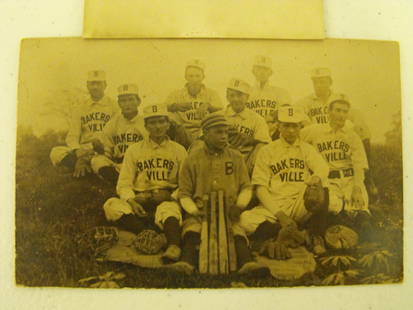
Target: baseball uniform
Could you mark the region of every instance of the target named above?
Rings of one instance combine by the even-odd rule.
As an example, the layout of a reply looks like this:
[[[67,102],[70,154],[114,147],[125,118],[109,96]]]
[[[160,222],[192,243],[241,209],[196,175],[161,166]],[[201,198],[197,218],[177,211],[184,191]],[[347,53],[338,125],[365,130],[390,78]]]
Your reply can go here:
[[[344,206],[344,201],[350,201],[354,185],[359,186],[362,191],[364,202],[364,211],[368,211],[368,197],[364,183],[364,170],[368,168],[367,159],[362,142],[360,138],[355,131],[345,126],[341,129],[335,130],[328,124],[316,124],[304,128],[301,132],[301,138],[315,147],[318,152],[322,155],[329,166],[329,188],[330,196],[329,211],[338,213],[343,209],[350,211],[356,208],[351,204],[347,202]]]

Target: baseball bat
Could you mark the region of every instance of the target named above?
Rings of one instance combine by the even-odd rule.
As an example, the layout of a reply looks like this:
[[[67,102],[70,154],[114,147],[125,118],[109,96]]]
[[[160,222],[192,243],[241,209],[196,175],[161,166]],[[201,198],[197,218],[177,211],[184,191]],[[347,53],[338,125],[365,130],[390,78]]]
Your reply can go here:
[[[226,224],[227,231],[228,251],[229,271],[230,272],[236,272],[237,270],[237,258],[235,246],[233,233],[232,229],[232,225],[231,221],[229,217],[229,206],[225,204],[224,203],[226,220],[227,226]]]
[[[204,196],[202,201],[203,213],[202,221],[201,226],[201,240],[199,254],[199,273],[204,274],[208,273],[208,258],[209,260],[208,253],[209,242],[208,221],[209,210],[208,205],[208,196]]]
[[[227,234],[228,232],[226,226],[226,219],[224,205],[224,191],[220,190],[218,193],[218,235],[219,257],[219,274],[229,274],[228,257],[228,249]]]
[[[210,224],[209,247],[209,273],[213,275],[217,275],[219,270],[218,269],[218,252],[217,219],[217,192],[211,192],[210,209]]]

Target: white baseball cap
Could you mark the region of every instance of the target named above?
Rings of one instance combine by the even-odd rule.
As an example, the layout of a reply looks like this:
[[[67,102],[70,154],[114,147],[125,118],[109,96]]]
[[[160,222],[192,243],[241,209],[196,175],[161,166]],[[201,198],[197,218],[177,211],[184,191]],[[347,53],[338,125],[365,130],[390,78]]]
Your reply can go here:
[[[122,95],[133,94],[138,95],[138,88],[136,84],[123,84],[119,86],[117,90],[118,90],[118,96]]]
[[[233,79],[230,80],[228,84],[227,89],[230,89],[238,91],[243,93],[248,94],[250,93],[250,85],[242,80],[233,78]]]
[[[254,66],[256,66],[265,67],[271,69],[272,69],[272,62],[271,58],[270,58],[266,56],[257,56],[255,57]]]
[[[89,71],[88,74],[87,81],[105,81],[106,79],[106,73],[104,71],[100,70],[92,70],[94,71]]]
[[[337,102],[338,101],[345,102],[349,104],[350,104],[349,98],[345,94],[339,93],[335,93],[337,94],[333,94],[329,99],[329,103]]]
[[[323,67],[318,67],[320,68],[316,68],[311,71],[311,78],[327,77],[331,77],[331,73],[330,69]]]
[[[298,123],[302,122],[305,118],[304,119],[304,114],[301,108],[296,107],[292,106],[280,106],[278,110],[278,120],[279,122],[290,123]]]
[[[187,68],[190,67],[195,67],[201,69],[203,72],[205,69],[205,64],[201,61],[198,59],[193,59],[189,61],[188,61],[186,66]]]
[[[169,113],[166,106],[161,104],[149,104],[151,105],[147,105],[142,108],[144,120],[145,119],[152,117],[163,116],[169,117]]]

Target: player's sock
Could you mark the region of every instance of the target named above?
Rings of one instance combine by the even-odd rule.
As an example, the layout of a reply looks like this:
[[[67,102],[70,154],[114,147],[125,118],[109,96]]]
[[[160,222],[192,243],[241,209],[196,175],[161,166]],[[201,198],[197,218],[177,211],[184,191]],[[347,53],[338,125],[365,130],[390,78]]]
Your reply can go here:
[[[183,242],[181,260],[182,261],[186,262],[193,266],[197,266],[198,256],[198,252],[197,247],[199,246],[200,242],[200,233],[190,231],[185,234],[183,238]]]
[[[100,168],[98,172],[100,176],[102,176],[104,180],[108,181],[111,184],[116,185],[119,175],[119,174],[114,167],[108,166]]]
[[[164,232],[168,242],[168,245],[175,245],[179,246],[180,245],[180,241],[181,229],[179,224],[179,220],[174,217],[171,216],[166,219],[164,223]]]
[[[278,223],[272,223],[268,221],[265,221],[259,225],[256,230],[252,235],[250,239],[254,241],[253,246],[253,250],[258,251],[266,240],[277,237],[278,233],[281,228],[280,224]]]
[[[77,158],[75,154],[75,152],[71,152],[67,154],[60,163],[60,165],[68,168],[72,170],[74,170],[75,165],[77,160]]]
[[[116,221],[116,224],[118,228],[131,232],[135,234],[139,234],[141,231],[145,230],[147,225],[141,220],[139,218],[132,214],[123,214],[120,219]]]
[[[237,261],[238,266],[241,267],[246,263],[252,261],[252,256],[250,250],[249,250],[247,241],[245,237],[237,235],[235,235],[234,238],[234,243],[236,251]]]

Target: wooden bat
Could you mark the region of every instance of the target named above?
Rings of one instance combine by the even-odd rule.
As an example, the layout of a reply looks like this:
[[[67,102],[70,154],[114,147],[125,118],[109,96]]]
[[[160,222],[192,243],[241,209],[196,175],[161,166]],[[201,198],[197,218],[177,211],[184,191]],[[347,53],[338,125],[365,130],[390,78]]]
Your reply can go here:
[[[219,274],[228,274],[229,272],[228,250],[227,233],[228,233],[226,225],[226,213],[224,203],[224,193],[221,189],[218,193],[218,244],[219,248],[218,252],[219,256]]]
[[[209,233],[210,231],[209,238],[209,273],[213,275],[217,275],[219,270],[218,265],[218,246],[217,223],[217,192],[211,192],[210,209],[210,226]]]
[[[207,195],[203,197],[202,204],[202,208],[203,214],[201,226],[201,240],[199,254],[199,270],[200,274],[207,274],[208,272],[208,262],[209,258],[208,254],[209,240],[208,221],[209,210],[208,205],[208,197]]]
[[[225,205],[224,204],[225,210],[225,218],[226,222],[228,249],[228,256],[229,272],[236,272],[237,270],[237,258],[235,246],[233,233],[232,229],[232,225],[231,221],[229,217],[229,207],[231,206]]]

